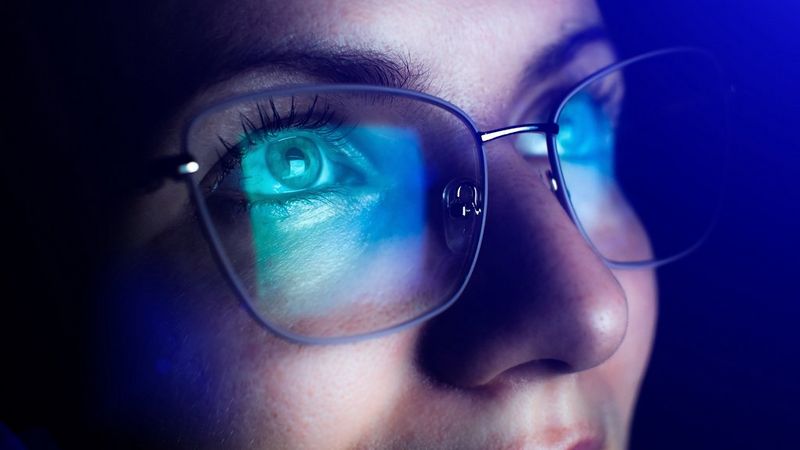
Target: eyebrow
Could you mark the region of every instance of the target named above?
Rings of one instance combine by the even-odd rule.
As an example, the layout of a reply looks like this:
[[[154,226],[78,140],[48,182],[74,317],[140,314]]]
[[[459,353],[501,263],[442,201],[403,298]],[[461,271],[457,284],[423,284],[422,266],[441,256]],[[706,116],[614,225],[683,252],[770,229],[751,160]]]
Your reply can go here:
[[[427,76],[429,71],[425,66],[415,63],[405,56],[369,49],[327,45],[320,42],[300,44],[294,43],[290,48],[265,48],[258,46],[229,53],[220,58],[221,63],[214,69],[211,79],[217,83],[249,69],[269,67],[292,70],[318,77],[332,83],[361,84],[426,91],[428,84]],[[521,87],[534,83],[556,72],[573,59],[583,47],[590,43],[609,39],[605,30],[597,25],[568,35],[534,55],[525,67],[520,83]]]
[[[425,90],[428,70],[422,65],[414,64],[406,57],[368,49],[339,46],[329,46],[318,43],[299,45],[295,44],[292,48],[252,49],[246,52],[237,52],[227,58],[223,58],[224,63],[214,71],[219,75],[213,78],[216,83],[249,69],[270,67],[297,71],[321,78],[331,83],[362,84],[418,90]]]

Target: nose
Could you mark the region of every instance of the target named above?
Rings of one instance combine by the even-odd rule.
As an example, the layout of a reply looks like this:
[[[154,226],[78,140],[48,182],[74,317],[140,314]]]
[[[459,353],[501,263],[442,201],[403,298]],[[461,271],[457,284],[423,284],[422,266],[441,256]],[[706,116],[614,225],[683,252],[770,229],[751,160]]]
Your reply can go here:
[[[546,160],[530,162],[525,160],[511,148],[508,142],[496,142],[487,147],[489,174],[489,198],[484,239],[476,268],[461,298],[448,310],[426,325],[419,344],[419,361],[425,371],[444,383],[469,387],[484,385],[508,374],[545,371],[578,372],[597,366],[614,354],[624,338],[627,326],[627,305],[624,291],[612,273],[585,241],[549,188],[550,183],[544,175],[549,167]]]

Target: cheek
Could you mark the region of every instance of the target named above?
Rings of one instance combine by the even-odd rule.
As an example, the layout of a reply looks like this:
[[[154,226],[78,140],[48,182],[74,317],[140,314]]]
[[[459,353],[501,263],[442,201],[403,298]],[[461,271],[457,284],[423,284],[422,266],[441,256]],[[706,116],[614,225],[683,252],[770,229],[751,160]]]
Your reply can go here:
[[[410,350],[408,333],[356,344],[316,347],[300,347],[280,340],[246,323],[237,324],[233,321],[223,325],[223,351],[217,354],[223,384],[219,401],[231,400],[229,407],[236,420],[239,437],[245,447],[273,446],[277,448],[292,447],[315,448],[346,448],[351,446],[377,423],[386,423],[383,416],[398,402],[408,366],[403,364]],[[248,317],[242,317],[244,321],[253,321]]]
[[[347,448],[362,436],[369,434],[399,400],[409,369],[407,362],[412,352],[413,333],[401,333],[356,344],[302,347],[277,338],[259,325],[247,314],[219,274],[200,235],[188,228],[174,231],[148,248],[148,253],[158,255],[136,265],[141,269],[121,268],[127,278],[125,283],[115,287],[118,291],[113,301],[121,303],[106,331],[114,340],[109,363],[120,369],[108,380],[114,392],[102,394],[103,398],[124,398],[127,411],[114,422],[130,427],[141,439],[172,440],[179,434],[200,446],[208,442],[224,443],[226,448]],[[169,435],[141,436],[152,429],[151,423],[158,423]],[[148,424],[132,424],[145,417]]]

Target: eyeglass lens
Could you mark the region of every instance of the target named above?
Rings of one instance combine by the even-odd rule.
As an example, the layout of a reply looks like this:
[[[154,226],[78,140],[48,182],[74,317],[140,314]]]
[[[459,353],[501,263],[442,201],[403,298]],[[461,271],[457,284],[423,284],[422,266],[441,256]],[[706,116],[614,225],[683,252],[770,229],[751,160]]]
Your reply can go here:
[[[460,289],[476,251],[482,216],[464,209],[479,208],[484,185],[482,159],[472,131],[458,116],[434,104],[390,93],[349,90],[287,92],[235,102],[202,117],[190,128],[189,149],[212,146],[225,155],[217,170],[205,176],[202,186],[213,225],[238,276],[248,291],[253,310],[272,324],[299,335],[321,338],[357,335],[382,329],[419,317],[445,303]]]
[[[565,184],[579,225],[597,250],[608,260],[625,263],[647,260],[665,260],[686,252],[701,242],[715,221],[722,193],[726,151],[725,91],[718,68],[709,56],[699,51],[679,51],[641,60],[599,78],[579,90],[566,100],[557,121],[560,127],[555,143]],[[651,245],[639,245],[632,237],[637,229],[646,230]]]
[[[416,319],[447,304],[462,289],[474,261],[483,226],[484,162],[480,146],[466,118],[431,99],[396,92],[340,86],[293,89],[229,101],[200,115],[189,128],[186,149],[193,154],[220,153],[222,159],[200,182],[213,227],[255,313],[275,327],[302,336],[323,339],[371,333]],[[685,51],[642,59],[593,79],[562,102],[555,118],[560,131],[550,143],[556,152],[571,211],[586,239],[608,260],[623,263],[662,260],[678,256],[700,243],[714,222],[722,192],[725,152],[725,94],[716,64],[704,53]],[[542,148],[524,148],[535,140],[524,134],[516,138],[517,149],[529,155],[543,155]]]

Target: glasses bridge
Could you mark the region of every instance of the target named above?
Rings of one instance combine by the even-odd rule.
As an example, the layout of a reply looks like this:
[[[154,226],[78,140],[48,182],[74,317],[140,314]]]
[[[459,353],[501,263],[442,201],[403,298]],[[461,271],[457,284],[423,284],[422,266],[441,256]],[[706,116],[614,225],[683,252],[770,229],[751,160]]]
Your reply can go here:
[[[482,143],[486,143],[499,138],[516,134],[527,133],[542,133],[555,135],[558,134],[559,128],[557,124],[553,123],[536,123],[532,124],[526,124],[507,127],[479,133],[480,138]]]

